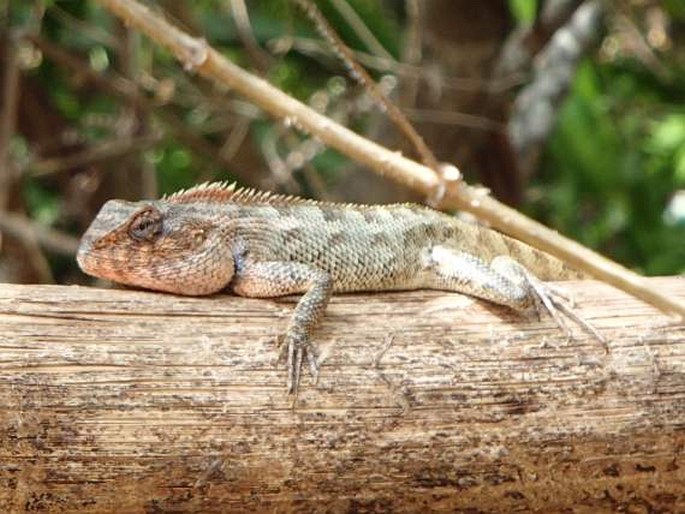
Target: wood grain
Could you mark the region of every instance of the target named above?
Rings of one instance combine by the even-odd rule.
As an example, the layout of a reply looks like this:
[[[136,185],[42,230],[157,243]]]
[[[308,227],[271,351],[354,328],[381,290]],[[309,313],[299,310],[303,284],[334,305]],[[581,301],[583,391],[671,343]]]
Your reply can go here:
[[[306,379],[294,410],[285,392],[286,373],[273,343],[292,311],[293,300],[254,300],[225,296],[186,298],[146,292],[75,287],[0,285],[0,509],[4,512],[144,512],[315,511],[336,512],[483,511],[671,512],[685,511],[685,327],[673,324],[658,311],[606,285],[589,281],[564,284],[578,299],[579,311],[609,339],[610,352],[579,329],[569,342],[550,320],[529,321],[457,294],[426,292],[335,296],[316,340],[325,358],[318,387]],[[654,287],[685,299],[685,278],[650,279]]]

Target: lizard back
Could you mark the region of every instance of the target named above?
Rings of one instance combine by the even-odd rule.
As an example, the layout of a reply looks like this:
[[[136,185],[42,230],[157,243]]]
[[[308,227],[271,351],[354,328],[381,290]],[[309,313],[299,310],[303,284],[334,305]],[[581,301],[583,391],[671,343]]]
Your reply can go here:
[[[426,207],[411,204],[365,205],[319,202],[220,184],[207,184],[155,201],[128,202],[113,200],[104,205],[84,236],[77,257],[82,268],[90,274],[131,285],[186,294],[206,294],[230,286],[231,278],[238,274],[247,262],[299,262],[311,265],[331,275],[334,291],[394,290],[426,287],[425,254],[433,247],[441,245],[475,256],[487,262],[499,255],[509,255],[544,280],[574,278],[579,275],[554,257],[492,230],[468,223]]]

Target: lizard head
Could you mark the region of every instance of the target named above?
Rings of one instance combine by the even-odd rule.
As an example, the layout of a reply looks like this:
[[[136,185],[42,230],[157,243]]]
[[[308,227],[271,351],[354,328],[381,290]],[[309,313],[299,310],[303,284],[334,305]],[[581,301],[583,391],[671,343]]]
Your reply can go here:
[[[187,295],[201,295],[216,292],[227,286],[233,276],[234,268],[231,254],[214,223],[197,214],[193,209],[155,202],[130,202],[119,200],[110,200],[104,205],[83,236],[77,254],[77,262],[84,272],[93,276],[132,286]]]

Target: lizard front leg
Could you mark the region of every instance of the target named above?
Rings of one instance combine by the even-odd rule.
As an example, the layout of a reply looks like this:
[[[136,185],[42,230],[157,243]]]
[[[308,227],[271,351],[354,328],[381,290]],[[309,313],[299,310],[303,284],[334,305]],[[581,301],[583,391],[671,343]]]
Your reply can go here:
[[[318,363],[310,347],[311,334],[323,316],[333,289],[333,281],[328,273],[311,265],[294,262],[285,262],[272,261],[262,262],[246,263],[237,270],[231,285],[232,291],[239,295],[249,297],[275,297],[301,293],[305,293],[299,301],[291,318],[283,338],[287,354],[288,380],[288,393],[296,394],[299,385],[303,358],[307,357],[312,375],[316,377],[318,373]]]

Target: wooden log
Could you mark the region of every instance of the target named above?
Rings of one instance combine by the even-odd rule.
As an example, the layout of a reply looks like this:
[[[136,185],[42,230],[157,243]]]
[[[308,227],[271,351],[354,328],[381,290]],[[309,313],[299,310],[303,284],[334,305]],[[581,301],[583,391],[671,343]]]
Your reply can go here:
[[[335,297],[316,339],[324,360],[318,387],[305,378],[295,409],[284,391],[286,376],[273,340],[286,325],[294,300],[254,300],[225,296],[186,298],[147,292],[60,286],[25,286],[0,284],[0,511],[5,512],[146,512],[315,511],[338,512],[483,511],[668,512],[685,511],[685,330],[652,308],[602,283],[588,281],[563,284],[577,297],[579,310],[608,340],[609,351],[575,326],[575,339],[567,340],[551,320],[529,321],[461,295],[429,291]],[[651,279],[654,287],[685,298],[684,278]]]

